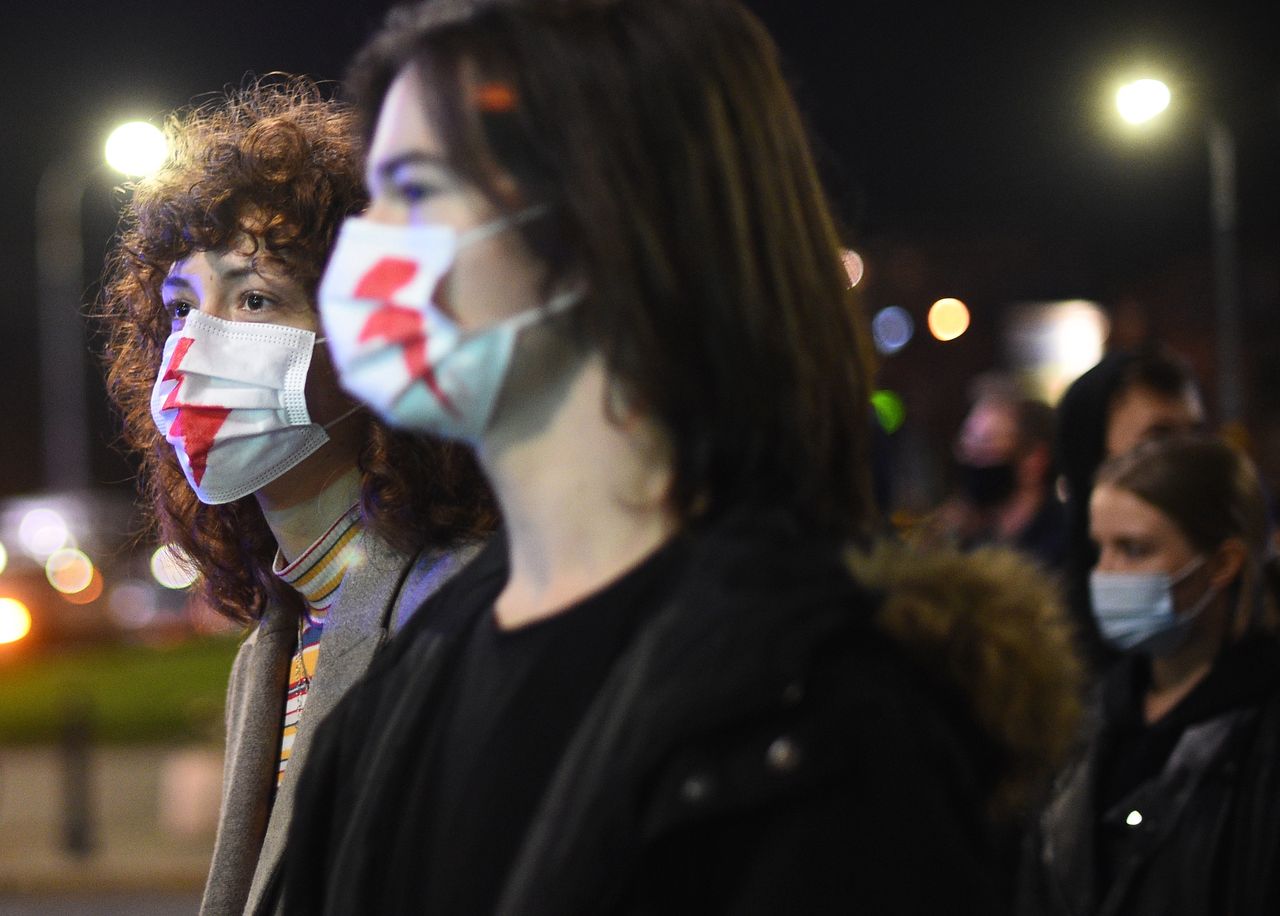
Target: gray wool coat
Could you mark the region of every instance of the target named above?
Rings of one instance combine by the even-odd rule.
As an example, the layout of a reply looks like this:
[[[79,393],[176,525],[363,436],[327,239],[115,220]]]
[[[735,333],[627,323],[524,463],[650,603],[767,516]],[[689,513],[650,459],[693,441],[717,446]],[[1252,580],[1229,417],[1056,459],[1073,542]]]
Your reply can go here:
[[[285,845],[297,781],[318,725],[366,670],[379,646],[437,589],[473,557],[479,548],[472,545],[454,552],[426,551],[411,558],[367,531],[358,541],[361,554],[350,564],[328,616],[321,642],[320,663],[311,683],[283,782],[275,790],[288,672],[297,636],[297,618],[272,605],[240,648],[231,671],[226,704],[226,744],[222,796],[214,854],[200,910],[201,916],[240,916],[255,909]]]

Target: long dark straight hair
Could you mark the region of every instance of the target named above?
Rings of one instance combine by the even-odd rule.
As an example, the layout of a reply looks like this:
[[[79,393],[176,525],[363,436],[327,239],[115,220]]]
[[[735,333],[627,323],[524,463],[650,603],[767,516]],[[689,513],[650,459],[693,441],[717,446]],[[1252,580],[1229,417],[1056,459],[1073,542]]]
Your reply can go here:
[[[572,314],[576,331],[602,353],[626,400],[660,420],[673,442],[674,476],[668,500],[683,520],[694,524],[746,503],[784,508],[808,526],[844,535],[865,533],[874,523],[869,481],[869,350],[840,256],[840,245],[814,168],[800,117],[781,75],[773,42],[752,14],[731,0],[431,0],[398,12],[355,62],[349,82],[367,121],[373,121],[392,80],[408,68],[421,79],[431,124],[440,133],[452,167],[506,212],[531,202],[548,205],[548,217],[521,227],[526,242],[548,267],[548,286],[585,280],[589,300]],[[520,201],[504,198],[495,177],[504,173],[516,179]]]

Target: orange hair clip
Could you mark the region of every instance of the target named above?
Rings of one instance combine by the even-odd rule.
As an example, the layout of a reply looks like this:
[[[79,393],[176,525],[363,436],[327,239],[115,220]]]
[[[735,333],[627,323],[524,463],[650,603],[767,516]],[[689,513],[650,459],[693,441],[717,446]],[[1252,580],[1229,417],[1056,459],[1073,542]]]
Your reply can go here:
[[[506,82],[489,82],[476,85],[473,95],[474,104],[480,111],[488,113],[508,113],[515,109],[517,102],[517,96],[515,90]]]

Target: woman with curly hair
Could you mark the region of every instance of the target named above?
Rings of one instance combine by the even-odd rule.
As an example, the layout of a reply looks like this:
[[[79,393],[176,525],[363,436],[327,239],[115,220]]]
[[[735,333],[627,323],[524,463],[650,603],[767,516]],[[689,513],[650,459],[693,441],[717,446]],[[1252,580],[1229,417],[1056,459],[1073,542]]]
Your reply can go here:
[[[493,525],[493,507],[475,464],[462,447],[392,431],[342,393],[317,335],[316,286],[340,222],[365,207],[359,140],[352,113],[305,79],[263,81],[169,118],[171,153],[161,172],[135,186],[104,290],[109,391],[123,418],[126,442],[141,455],[141,477],[159,533],[200,571],[204,597],[221,615],[255,626],[234,662],[228,693],[226,766],[217,842],[202,907],[203,914],[241,914],[260,891],[255,877],[277,861],[294,803],[294,785],[317,725],[362,672],[390,632],[461,565]]]

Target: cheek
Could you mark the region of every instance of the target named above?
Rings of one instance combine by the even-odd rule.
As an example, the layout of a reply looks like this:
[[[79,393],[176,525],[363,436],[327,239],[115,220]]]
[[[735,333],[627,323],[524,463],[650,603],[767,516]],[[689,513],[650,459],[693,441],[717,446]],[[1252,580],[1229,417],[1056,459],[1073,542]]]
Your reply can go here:
[[[325,344],[319,344],[315,349],[308,372],[305,390],[306,402],[312,422],[322,425],[334,420],[349,408],[351,400],[340,388]]]

